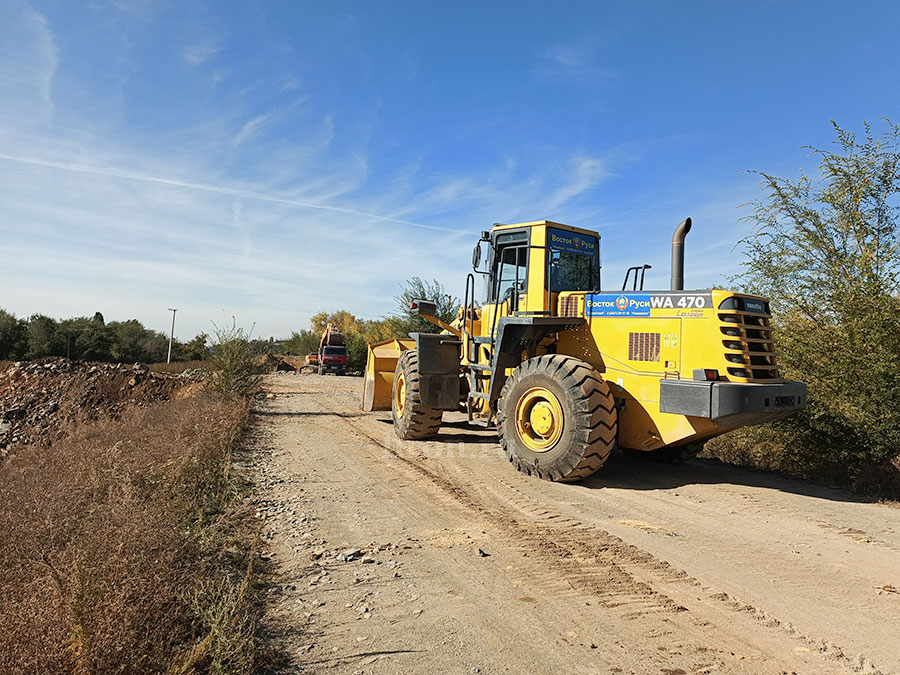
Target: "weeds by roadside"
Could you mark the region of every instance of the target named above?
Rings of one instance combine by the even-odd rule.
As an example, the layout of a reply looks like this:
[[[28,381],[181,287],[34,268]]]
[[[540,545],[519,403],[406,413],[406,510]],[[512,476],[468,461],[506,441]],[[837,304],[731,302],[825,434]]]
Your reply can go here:
[[[242,486],[231,470],[231,456],[249,415],[246,398],[195,396],[127,411],[120,420],[103,420],[80,428],[69,438],[45,449],[29,448],[0,469],[0,661],[7,673],[103,672],[250,672],[258,658],[253,560],[254,529],[238,507]]]
[[[251,331],[246,331],[236,325],[236,320],[232,317],[231,325],[220,327],[214,324],[215,330],[215,341],[212,348],[211,364],[213,368],[207,378],[207,389],[217,394],[244,396],[251,395],[259,388],[261,381],[261,374],[253,362],[254,351],[251,342]]]

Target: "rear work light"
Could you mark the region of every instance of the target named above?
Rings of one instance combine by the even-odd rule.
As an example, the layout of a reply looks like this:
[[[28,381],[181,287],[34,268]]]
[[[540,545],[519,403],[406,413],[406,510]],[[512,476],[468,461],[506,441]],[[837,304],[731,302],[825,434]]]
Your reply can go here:
[[[720,379],[718,370],[714,369],[695,369],[693,372],[693,379],[703,381],[716,381]]]

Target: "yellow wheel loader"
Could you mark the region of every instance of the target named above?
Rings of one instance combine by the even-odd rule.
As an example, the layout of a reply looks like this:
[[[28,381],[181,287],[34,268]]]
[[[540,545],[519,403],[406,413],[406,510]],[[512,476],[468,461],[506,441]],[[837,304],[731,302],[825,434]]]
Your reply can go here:
[[[451,325],[436,319],[433,302],[414,300],[411,310],[444,329],[438,334],[423,333],[370,345],[365,378],[363,410],[391,410],[397,435],[402,439],[425,439],[437,436],[444,411],[463,411],[473,425],[496,426],[506,457],[520,471],[549,480],[574,481],[588,476],[601,467],[615,446],[661,460],[673,461],[694,457],[708,439],[739,427],[769,421],[805,407],[807,385],[780,378],[767,298],[718,289],[690,291],[683,290],[684,240],[692,225],[689,217],[676,228],[672,243],[671,281],[669,290],[643,290],[647,265],[629,268],[621,291],[601,290],[599,233],[548,221],[495,226],[482,234],[473,254],[473,272],[467,276],[464,305]],[[484,278],[484,303],[476,303],[476,274]]]

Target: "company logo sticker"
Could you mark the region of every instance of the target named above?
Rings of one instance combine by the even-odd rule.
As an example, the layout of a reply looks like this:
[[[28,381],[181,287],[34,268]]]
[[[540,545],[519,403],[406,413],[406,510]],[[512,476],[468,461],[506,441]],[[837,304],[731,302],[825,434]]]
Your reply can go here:
[[[623,294],[616,296],[595,294],[587,297],[587,316],[649,316],[651,308],[650,294]]]
[[[662,316],[675,316],[691,318],[702,318],[705,314],[705,310],[712,307],[711,295],[707,293],[680,293],[661,292],[654,293],[591,294],[586,297],[586,315],[590,317],[634,316],[651,316],[651,310],[672,310],[663,313]]]

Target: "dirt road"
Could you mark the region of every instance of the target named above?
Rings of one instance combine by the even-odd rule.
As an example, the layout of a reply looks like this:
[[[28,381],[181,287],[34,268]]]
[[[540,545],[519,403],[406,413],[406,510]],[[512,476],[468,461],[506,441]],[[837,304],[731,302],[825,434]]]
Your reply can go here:
[[[437,442],[401,442],[393,434],[389,413],[360,413],[361,379],[273,374],[266,385],[276,397],[258,406],[255,462],[261,474],[258,506],[281,582],[270,626],[303,672],[442,673],[900,673],[900,508],[857,501],[842,493],[701,460],[661,467],[615,455],[595,477],[576,485],[551,484],[517,473],[499,452],[494,433],[466,428],[463,415],[447,414]]]

